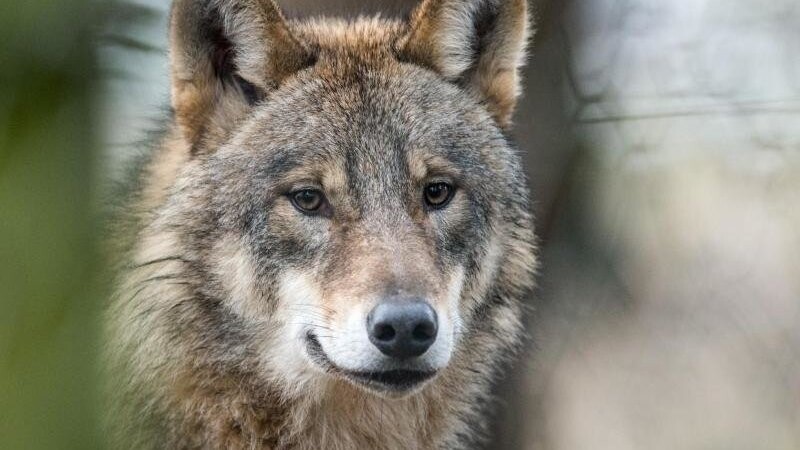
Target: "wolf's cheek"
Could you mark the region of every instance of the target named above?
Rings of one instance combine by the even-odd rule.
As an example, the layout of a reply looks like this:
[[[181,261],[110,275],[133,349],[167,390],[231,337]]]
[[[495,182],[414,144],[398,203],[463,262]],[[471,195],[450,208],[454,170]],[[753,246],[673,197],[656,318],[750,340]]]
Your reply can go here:
[[[481,246],[486,237],[486,230],[488,230],[488,209],[468,191],[460,190],[447,209],[433,213],[430,218],[435,238],[436,251],[441,265],[446,272],[460,265],[465,265],[469,256],[475,248]]]
[[[267,300],[268,294],[259,288],[257,268],[254,263],[254,259],[246,238],[228,232],[215,242],[211,251],[211,272],[221,286],[224,291],[222,296],[227,306],[240,317],[251,323],[260,323],[265,321],[269,315],[270,306]]]
[[[324,324],[324,312],[317,303],[322,294],[307,272],[287,269],[277,274],[272,286],[276,300],[275,308],[269,316],[269,322],[262,328],[264,332],[258,345],[263,374],[267,377],[277,380],[298,395],[306,395],[317,390],[308,388],[314,383],[320,381],[318,370],[311,366],[306,355],[305,336],[310,327]]]

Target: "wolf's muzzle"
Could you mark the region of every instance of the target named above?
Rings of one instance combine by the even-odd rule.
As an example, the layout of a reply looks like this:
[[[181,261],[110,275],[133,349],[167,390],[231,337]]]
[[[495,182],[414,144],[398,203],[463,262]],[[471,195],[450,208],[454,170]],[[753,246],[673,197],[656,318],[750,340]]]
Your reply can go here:
[[[401,359],[406,359],[420,356],[426,352],[436,340],[438,329],[438,321],[436,312],[427,301],[416,299],[392,298],[383,301],[373,308],[367,317],[366,323],[369,340],[384,354],[390,357]]]

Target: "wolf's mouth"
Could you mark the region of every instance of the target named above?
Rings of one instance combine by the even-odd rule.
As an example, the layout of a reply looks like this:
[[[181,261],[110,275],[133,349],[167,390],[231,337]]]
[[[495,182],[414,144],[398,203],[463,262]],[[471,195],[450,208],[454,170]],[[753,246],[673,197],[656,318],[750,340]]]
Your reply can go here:
[[[309,332],[306,336],[307,351],[313,362],[328,372],[341,376],[357,384],[384,392],[404,393],[413,389],[436,375],[436,370],[413,370],[399,369],[383,371],[352,371],[343,369],[335,365],[326,355],[318,339],[313,333]]]

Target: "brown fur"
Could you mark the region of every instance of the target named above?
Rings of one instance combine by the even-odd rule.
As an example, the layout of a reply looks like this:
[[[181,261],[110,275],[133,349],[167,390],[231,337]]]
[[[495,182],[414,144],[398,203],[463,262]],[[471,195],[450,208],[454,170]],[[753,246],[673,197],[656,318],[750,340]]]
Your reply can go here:
[[[484,432],[481,417],[499,363],[520,338],[520,302],[531,287],[535,264],[533,235],[520,163],[500,132],[509,122],[519,88],[517,70],[524,53],[527,23],[524,1],[425,0],[409,24],[384,19],[285,21],[274,2],[263,0],[177,0],[171,20],[171,52],[175,122],[142,175],[143,186],[132,206],[138,213],[135,243],[107,318],[109,366],[113,385],[115,445],[127,448],[423,449],[465,447]],[[321,330],[342,328],[349,311],[366,308],[387,292],[405,292],[429,298],[443,317],[455,318],[452,356],[434,379],[408,395],[379,395],[333,373],[324,373],[294,351],[292,330],[299,316]],[[326,223],[301,217],[282,194],[309,181],[321,187],[336,211]],[[435,177],[458,180],[460,190],[441,217],[433,218],[413,194]],[[284,153],[303,162],[286,168],[274,161]],[[452,55],[441,49],[480,44],[470,53]],[[281,169],[264,177],[259,170],[272,164]],[[461,16],[448,13],[466,6],[469,13]],[[251,234],[254,222],[267,235]],[[218,24],[198,19],[220,16]],[[220,79],[230,69],[236,77]]]

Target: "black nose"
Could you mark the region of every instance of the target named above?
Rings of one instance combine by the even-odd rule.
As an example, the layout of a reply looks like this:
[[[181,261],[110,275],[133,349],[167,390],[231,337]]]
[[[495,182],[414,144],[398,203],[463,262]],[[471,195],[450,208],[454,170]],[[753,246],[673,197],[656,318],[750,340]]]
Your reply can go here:
[[[438,322],[436,312],[427,302],[420,300],[387,300],[377,305],[367,316],[367,331],[371,342],[385,355],[397,358],[408,358],[420,356],[433,344],[436,338],[438,329]]]

